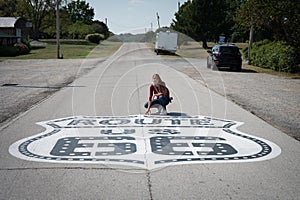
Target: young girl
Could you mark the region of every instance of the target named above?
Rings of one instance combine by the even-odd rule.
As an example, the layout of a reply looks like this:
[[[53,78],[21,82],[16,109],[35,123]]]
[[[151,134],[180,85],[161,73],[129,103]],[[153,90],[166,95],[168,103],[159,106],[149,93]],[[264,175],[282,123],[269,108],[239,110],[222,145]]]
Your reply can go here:
[[[144,105],[147,110],[146,110],[145,114],[150,114],[150,108],[154,108],[154,107],[158,109],[158,113],[161,114],[167,114],[166,107],[169,103],[170,102],[169,91],[164,82],[163,82],[158,74],[155,74],[152,76],[153,82],[150,86],[149,90],[149,95],[148,102],[144,103],[146,104]]]

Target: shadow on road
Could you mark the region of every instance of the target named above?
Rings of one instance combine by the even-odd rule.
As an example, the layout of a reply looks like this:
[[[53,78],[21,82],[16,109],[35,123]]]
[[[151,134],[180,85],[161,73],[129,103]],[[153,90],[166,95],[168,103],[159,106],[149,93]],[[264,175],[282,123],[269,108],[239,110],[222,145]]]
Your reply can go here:
[[[65,85],[61,86],[33,86],[35,85],[31,86],[27,85],[9,84],[3,84],[2,87],[10,87],[25,88],[40,89],[55,89],[70,88],[85,87],[87,86],[71,86],[67,85],[63,86]]]
[[[185,113],[175,112],[170,112],[166,115],[174,117],[191,117]]]
[[[259,73],[253,70],[247,69],[243,69],[240,71],[236,71],[225,68],[219,68],[218,71],[223,72],[228,72],[243,73]]]

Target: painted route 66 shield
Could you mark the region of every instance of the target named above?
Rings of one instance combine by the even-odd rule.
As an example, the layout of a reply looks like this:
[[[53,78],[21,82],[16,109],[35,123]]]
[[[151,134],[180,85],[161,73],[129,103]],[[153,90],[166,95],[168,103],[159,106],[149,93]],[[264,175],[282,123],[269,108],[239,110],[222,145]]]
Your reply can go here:
[[[34,136],[20,140],[10,146],[9,151],[12,155],[25,160],[42,162],[65,163],[86,163],[112,165],[125,165],[148,169],[153,169],[171,165],[201,163],[251,162],[271,159],[279,155],[281,151],[277,145],[267,140],[249,135],[241,132],[235,129],[244,123],[234,121],[202,116],[183,117],[135,115],[117,117],[113,116],[103,117],[78,116],[53,120],[37,123],[47,129],[44,132]]]

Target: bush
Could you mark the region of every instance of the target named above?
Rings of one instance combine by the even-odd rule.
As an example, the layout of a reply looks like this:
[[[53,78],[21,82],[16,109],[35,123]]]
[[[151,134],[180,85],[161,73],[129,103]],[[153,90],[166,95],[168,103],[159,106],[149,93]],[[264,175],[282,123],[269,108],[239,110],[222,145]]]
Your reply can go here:
[[[265,45],[271,43],[271,41],[267,39],[260,41],[253,44],[251,55],[252,60],[253,60],[252,53],[253,53],[253,49],[256,49],[257,48]],[[243,47],[242,52],[243,56],[245,60],[248,60],[248,46],[244,48]],[[246,41],[246,43],[249,43],[249,41]]]
[[[18,43],[13,46],[17,49],[18,55],[21,55],[28,54],[30,51],[29,47],[25,44],[21,43]]]
[[[32,47],[30,43],[30,40],[24,39],[23,38],[21,42],[26,45],[29,49],[30,51],[32,48]]]
[[[297,57],[295,48],[283,42],[272,42],[268,40],[264,40],[259,42],[254,43],[254,44],[251,51],[251,62],[253,65],[265,68],[269,68],[276,71],[289,72],[293,72],[295,71],[297,67],[297,63],[296,59]],[[248,48],[244,48],[242,51],[243,53],[245,58],[247,59],[248,55]]]
[[[248,47],[249,46],[245,47],[241,50],[242,52],[242,53],[244,60],[248,60]]]
[[[104,40],[104,36],[105,35],[96,33],[94,34],[89,34],[86,36],[86,40],[90,41],[88,42],[99,44],[101,40]]]
[[[18,43],[13,46],[1,46],[0,49],[0,56],[14,57],[15,56],[21,55],[28,54],[30,51],[29,47],[25,44],[21,43]]]
[[[18,51],[17,48],[16,48],[12,46],[7,47],[1,46],[0,47],[0,56],[5,57],[13,57],[18,55]]]

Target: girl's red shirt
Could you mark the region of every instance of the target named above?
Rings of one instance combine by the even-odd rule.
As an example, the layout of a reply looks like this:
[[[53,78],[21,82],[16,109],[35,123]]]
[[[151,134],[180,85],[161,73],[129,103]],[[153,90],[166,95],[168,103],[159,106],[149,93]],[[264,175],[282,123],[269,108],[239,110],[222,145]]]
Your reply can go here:
[[[154,94],[163,93],[163,96],[167,98],[169,98],[169,92],[166,86],[164,90],[165,91],[159,91],[159,89],[152,84],[151,83],[149,90],[149,99],[147,100],[152,101],[152,99]],[[162,86],[160,87],[165,87],[163,86]]]

